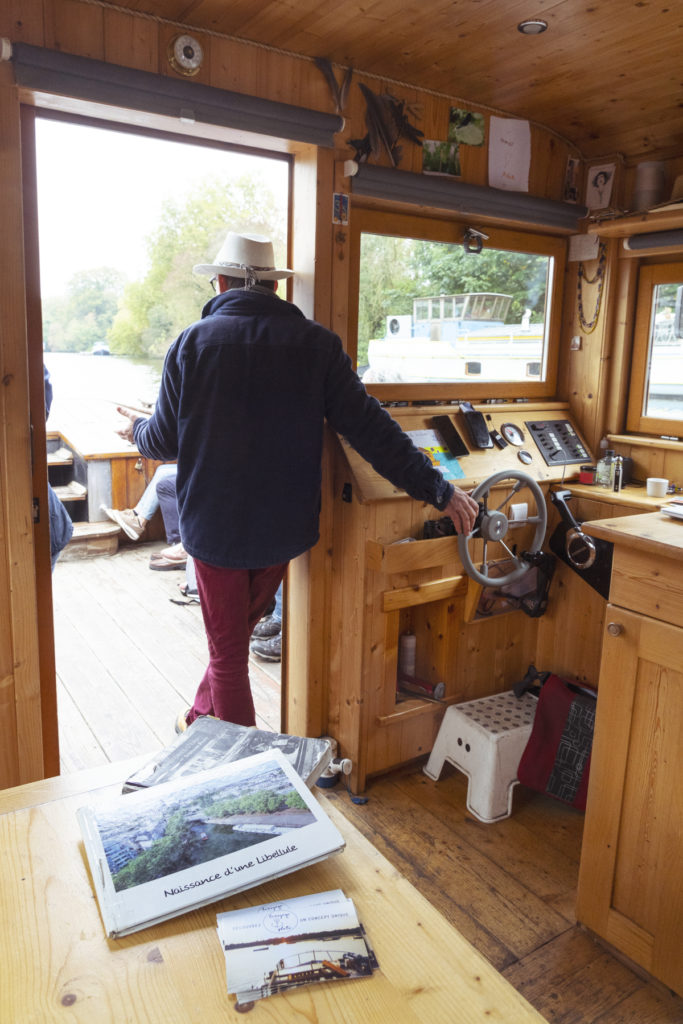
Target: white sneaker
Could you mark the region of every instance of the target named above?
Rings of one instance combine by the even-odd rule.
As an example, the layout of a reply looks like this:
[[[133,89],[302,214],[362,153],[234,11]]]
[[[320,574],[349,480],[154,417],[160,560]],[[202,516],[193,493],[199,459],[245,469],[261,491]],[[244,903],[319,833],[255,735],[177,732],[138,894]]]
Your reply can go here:
[[[130,539],[134,541],[139,540],[145,530],[147,524],[147,520],[139,516],[133,509],[119,510],[108,508],[101,506],[106,515],[119,526]]]

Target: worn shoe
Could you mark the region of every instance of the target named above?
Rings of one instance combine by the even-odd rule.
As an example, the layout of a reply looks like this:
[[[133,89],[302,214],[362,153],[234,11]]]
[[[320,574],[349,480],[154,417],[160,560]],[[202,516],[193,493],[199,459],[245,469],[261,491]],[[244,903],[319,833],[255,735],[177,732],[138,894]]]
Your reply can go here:
[[[180,542],[154,553],[150,557],[149,568],[153,570],[164,571],[164,570],[185,569],[187,564],[187,554]]]
[[[180,592],[189,602],[201,603],[197,589],[191,590],[186,580],[185,582],[178,585]]]
[[[139,516],[133,509],[119,510],[108,508],[102,506],[102,509],[108,517],[118,525],[131,540],[135,541],[139,540],[145,530],[147,523],[146,519]]]
[[[176,734],[180,734],[186,731],[188,727],[187,716],[190,710],[190,707],[179,713],[174,726]]]
[[[282,625],[281,621],[274,619],[271,614],[261,619],[256,625],[253,630],[252,637],[260,639],[265,639],[280,634]]]
[[[281,662],[281,653],[282,635],[280,631],[278,634],[267,639],[257,639],[252,641],[250,645],[250,650],[258,657],[266,661],[277,662]]]

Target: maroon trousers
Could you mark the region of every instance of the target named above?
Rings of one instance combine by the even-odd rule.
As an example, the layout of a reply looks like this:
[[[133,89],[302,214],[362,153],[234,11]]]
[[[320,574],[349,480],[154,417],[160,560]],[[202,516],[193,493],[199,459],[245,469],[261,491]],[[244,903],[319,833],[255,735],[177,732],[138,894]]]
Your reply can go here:
[[[273,599],[283,578],[287,563],[254,570],[216,567],[195,559],[195,566],[200,603],[209,647],[209,664],[195,696],[194,703],[187,716],[188,725],[198,716],[210,715],[220,719],[247,726],[255,725],[255,713],[248,672],[249,644],[253,629]]]

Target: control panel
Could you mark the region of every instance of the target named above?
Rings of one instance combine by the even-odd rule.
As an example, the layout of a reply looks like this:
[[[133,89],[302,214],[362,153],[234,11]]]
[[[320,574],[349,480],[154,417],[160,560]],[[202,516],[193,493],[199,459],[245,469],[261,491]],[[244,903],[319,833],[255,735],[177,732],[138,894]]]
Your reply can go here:
[[[590,461],[591,456],[583,442],[574,429],[569,420],[540,420],[538,421],[526,421],[526,426],[535,442],[547,465],[568,465]]]

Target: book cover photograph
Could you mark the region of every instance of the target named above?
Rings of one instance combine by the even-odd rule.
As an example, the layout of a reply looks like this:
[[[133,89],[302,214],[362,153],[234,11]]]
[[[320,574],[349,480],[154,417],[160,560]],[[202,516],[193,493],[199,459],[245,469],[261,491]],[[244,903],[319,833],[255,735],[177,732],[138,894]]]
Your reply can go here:
[[[197,718],[175,742],[158,753],[146,764],[127,779],[123,787],[123,793],[169,781],[175,778],[213,767],[218,764],[237,760],[271,748],[282,752],[300,777],[310,786],[314,784],[327,767],[332,757],[332,747],[329,739],[316,739],[266,731],[240,725],[205,716]]]
[[[281,751],[270,750],[137,792],[107,798],[80,808],[77,812],[92,878],[107,935],[115,938],[306,866],[342,849],[345,841]]]

